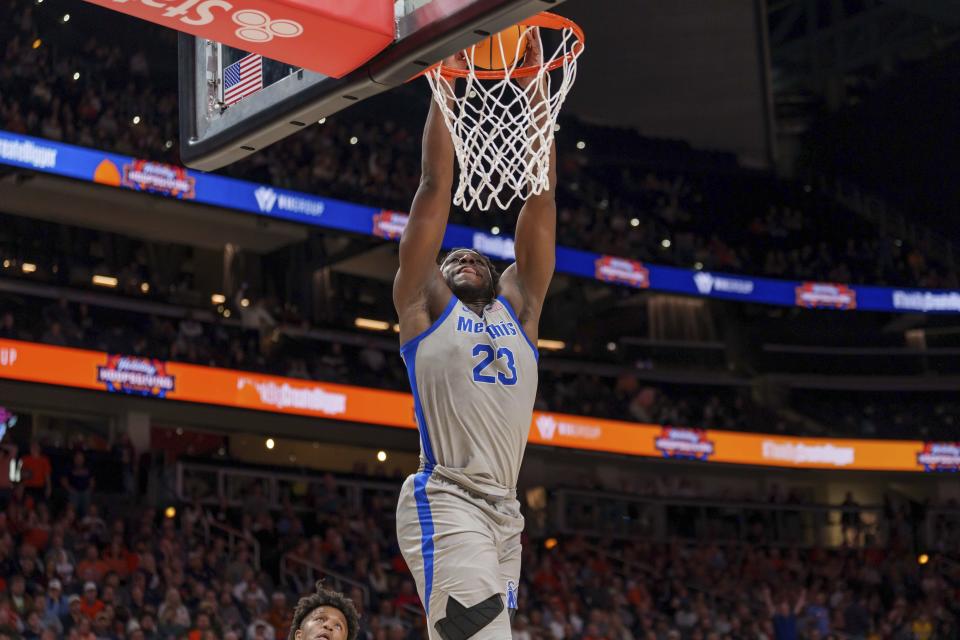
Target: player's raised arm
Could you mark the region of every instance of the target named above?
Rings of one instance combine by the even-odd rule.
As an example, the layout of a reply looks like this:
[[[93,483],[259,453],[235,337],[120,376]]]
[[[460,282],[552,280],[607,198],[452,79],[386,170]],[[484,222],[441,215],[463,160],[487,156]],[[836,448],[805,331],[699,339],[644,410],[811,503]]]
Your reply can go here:
[[[529,334],[536,335],[536,325],[554,272],[556,236],[556,204],[555,199],[556,177],[556,143],[551,143],[548,173],[549,187],[537,195],[530,195],[522,208],[517,221],[515,243],[515,263],[506,270],[501,279],[503,292],[515,307],[516,311]],[[547,116],[548,103],[547,88],[542,82],[535,87],[529,87],[535,114],[542,118]],[[528,47],[523,65],[542,63],[542,53],[539,35],[532,31],[528,35]],[[543,141],[535,140],[534,145]]]
[[[401,342],[413,336],[427,327],[404,326],[404,320],[410,318],[411,307],[422,311],[426,302],[430,287],[441,281],[440,274],[436,261],[449,216],[454,168],[454,148],[440,108],[432,99],[424,129],[422,147],[422,172],[419,186],[411,207],[410,215],[400,242],[400,266],[395,279],[393,294],[394,303],[401,321]],[[445,62],[448,66],[463,62],[452,57]],[[407,322],[406,324],[422,324],[422,322]]]

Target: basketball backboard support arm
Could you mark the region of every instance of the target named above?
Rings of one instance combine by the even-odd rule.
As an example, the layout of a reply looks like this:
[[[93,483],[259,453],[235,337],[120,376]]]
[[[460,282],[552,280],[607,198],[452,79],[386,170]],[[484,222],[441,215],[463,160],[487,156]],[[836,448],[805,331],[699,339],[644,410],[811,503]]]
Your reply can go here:
[[[219,46],[213,42],[180,33],[179,75],[181,160],[189,167],[209,171],[228,165],[362,100],[400,85],[440,60],[532,15],[559,5],[564,0],[432,0],[397,19],[397,40],[365,65],[338,79],[301,69],[260,91],[256,100],[243,100],[225,109],[220,103],[219,79],[221,68],[218,58]]]

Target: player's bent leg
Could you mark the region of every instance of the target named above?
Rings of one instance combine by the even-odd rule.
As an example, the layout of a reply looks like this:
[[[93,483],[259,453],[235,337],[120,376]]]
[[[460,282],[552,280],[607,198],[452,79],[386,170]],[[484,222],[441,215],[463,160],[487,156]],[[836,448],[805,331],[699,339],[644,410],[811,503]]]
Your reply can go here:
[[[408,479],[401,491],[397,514],[398,538],[403,555],[417,583],[418,592],[427,610],[428,626],[431,640],[505,640],[511,638],[511,627],[506,605],[505,585],[501,579],[494,524],[470,495],[444,481],[419,474]]]
[[[493,594],[488,598],[468,608],[452,595],[448,595],[444,616],[433,625],[443,640],[467,640],[473,638],[486,637],[477,634],[487,634],[490,638],[509,637],[498,635],[494,624],[504,611],[504,602],[501,594]]]

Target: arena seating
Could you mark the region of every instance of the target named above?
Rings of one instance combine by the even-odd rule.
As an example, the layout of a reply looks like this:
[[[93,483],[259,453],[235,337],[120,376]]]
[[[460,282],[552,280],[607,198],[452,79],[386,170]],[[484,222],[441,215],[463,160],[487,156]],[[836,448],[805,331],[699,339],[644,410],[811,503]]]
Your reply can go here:
[[[96,464],[77,457],[81,450],[38,449],[32,459],[50,461],[53,492],[48,496],[43,489],[3,488],[0,520],[0,638],[284,638],[288,632],[291,603],[319,577],[352,596],[362,609],[362,639],[421,640],[425,638],[419,602],[395,543],[391,512],[399,482],[330,475],[300,476],[310,489],[271,502],[258,479],[245,488],[243,500],[230,503],[208,494],[205,501],[170,502],[174,510],[140,507],[138,483],[129,483],[127,493],[99,481],[109,474],[105,461],[127,470],[122,441],[112,452],[85,452]],[[757,638],[761,637],[856,638],[953,638],[957,632],[960,575],[958,565],[938,556],[923,566],[915,561],[908,517],[892,512],[884,517],[907,528],[893,529],[881,542],[860,534],[859,517],[844,520],[854,531],[847,545],[835,549],[811,548],[793,544],[769,546],[770,527],[757,520],[742,540],[718,544],[718,536],[680,530],[673,541],[620,540],[579,534],[527,537],[514,638],[545,640],[622,640],[654,638]],[[938,539],[956,542],[958,521],[940,518]],[[682,527],[690,507],[678,507],[670,521]],[[688,501],[697,494],[678,486],[677,490]],[[724,502],[715,498],[707,504],[723,508]],[[229,473],[231,463],[218,463]]]
[[[802,185],[792,185],[737,169],[730,156],[694,151],[683,143],[641,139],[636,134],[587,126],[571,121],[559,133],[559,243],[660,263],[774,277],[899,286],[957,287],[956,272],[905,240],[889,235]],[[0,72],[0,79],[9,90],[0,99],[0,129],[160,160],[177,162],[175,78],[164,61],[176,56],[175,39],[152,24],[131,22],[91,7],[77,7],[76,19],[115,22],[125,41],[106,43],[84,37],[51,8],[25,0],[6,0],[7,12],[19,17],[0,26],[9,63]],[[362,109],[346,112],[227,169],[226,173],[242,178],[405,211],[418,183],[419,117],[397,109],[389,121]],[[455,211],[455,219],[470,224],[496,225],[510,233],[515,215],[493,214],[482,219]],[[614,146],[630,135],[633,161],[626,165]],[[405,100],[426,104],[427,93],[407,86]],[[577,138],[590,142],[582,152],[573,148]]]

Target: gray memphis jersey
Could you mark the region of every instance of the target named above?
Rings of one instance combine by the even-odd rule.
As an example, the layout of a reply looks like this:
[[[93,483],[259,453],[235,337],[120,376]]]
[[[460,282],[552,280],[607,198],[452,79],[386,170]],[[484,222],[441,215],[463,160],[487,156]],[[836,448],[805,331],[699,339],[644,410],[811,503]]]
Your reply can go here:
[[[401,346],[401,354],[406,365],[415,403],[415,410],[421,445],[421,466],[475,492],[495,498],[511,497],[514,493],[531,422],[538,380],[536,348],[526,335],[510,303],[502,295],[494,300],[479,316],[452,295],[444,311],[429,329]]]

